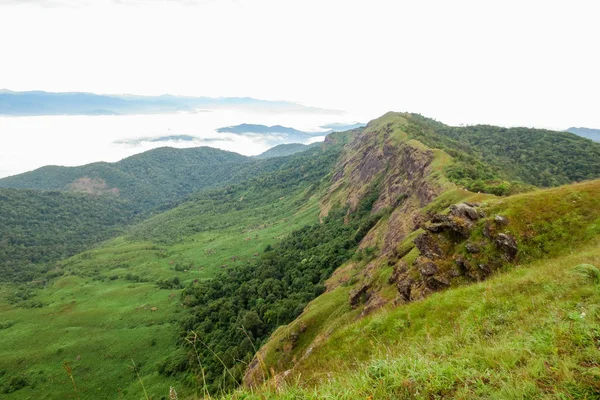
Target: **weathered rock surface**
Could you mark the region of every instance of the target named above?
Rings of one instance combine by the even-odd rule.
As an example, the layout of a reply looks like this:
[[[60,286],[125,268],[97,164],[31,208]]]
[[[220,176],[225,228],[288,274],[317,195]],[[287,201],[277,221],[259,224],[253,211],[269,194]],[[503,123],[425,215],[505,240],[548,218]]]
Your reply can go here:
[[[443,254],[441,249],[431,234],[426,232],[417,237],[414,241],[415,245],[418,249],[421,255],[430,259],[434,259],[442,257]]]
[[[517,243],[514,237],[508,234],[500,233],[495,238],[494,242],[499,249],[505,253],[507,260],[511,261],[515,259],[518,252],[518,248]]]
[[[431,223],[425,224],[424,229],[434,233],[440,233],[446,231],[451,231],[463,237],[467,237],[474,226],[474,222],[486,216],[483,210],[478,209],[478,203],[461,203],[450,206],[450,210],[447,215],[441,214],[437,214],[432,218]]]
[[[508,218],[505,217],[500,215],[496,215],[494,218],[494,221],[497,225],[502,226],[506,226],[510,223],[509,222]]]
[[[362,285],[357,289],[351,291],[349,297],[349,303],[352,308],[356,308],[362,301],[363,299],[368,300],[368,292],[370,288],[371,284],[370,283],[366,283]]]

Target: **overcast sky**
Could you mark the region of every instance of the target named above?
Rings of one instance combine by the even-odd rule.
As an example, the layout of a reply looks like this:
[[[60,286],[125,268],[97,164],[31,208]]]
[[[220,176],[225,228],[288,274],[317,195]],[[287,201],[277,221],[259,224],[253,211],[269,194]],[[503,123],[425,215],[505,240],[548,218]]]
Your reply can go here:
[[[101,93],[170,94],[216,96],[243,96],[294,101],[315,106],[347,110],[355,115],[375,117],[389,110],[418,112],[448,123],[488,123],[547,127],[563,129],[573,125],[600,128],[600,71],[598,15],[597,1],[480,1],[224,0],[88,0],[0,0],[0,87],[15,90],[82,91]]]

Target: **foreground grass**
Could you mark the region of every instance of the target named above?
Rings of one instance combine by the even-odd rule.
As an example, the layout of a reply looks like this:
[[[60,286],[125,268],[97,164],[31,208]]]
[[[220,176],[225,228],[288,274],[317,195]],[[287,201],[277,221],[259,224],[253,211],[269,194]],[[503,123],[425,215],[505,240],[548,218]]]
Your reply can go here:
[[[600,398],[600,289],[593,274],[578,274],[576,266],[583,264],[600,265],[600,243],[596,241],[592,245],[572,254],[519,267],[485,282],[438,293],[422,301],[384,311],[353,323],[337,331],[312,350],[312,354],[299,363],[287,380],[275,390],[273,382],[257,390],[242,390],[226,397],[233,399],[257,399],[274,398],[291,399],[420,398],[464,398],[524,399],[529,398],[591,399]]]

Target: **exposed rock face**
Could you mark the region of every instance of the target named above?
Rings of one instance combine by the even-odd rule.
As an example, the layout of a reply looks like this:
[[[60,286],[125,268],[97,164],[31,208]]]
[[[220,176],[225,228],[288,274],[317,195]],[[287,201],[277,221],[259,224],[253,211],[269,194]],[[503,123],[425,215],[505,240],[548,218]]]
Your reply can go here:
[[[470,253],[473,254],[479,253],[481,250],[480,246],[474,243],[473,243],[470,242],[465,245],[466,250]]]
[[[414,243],[420,254],[411,267],[403,260],[398,261],[390,279],[390,283],[396,283],[399,296],[397,302],[407,302],[422,298],[436,291],[443,290],[451,285],[451,280],[461,276],[469,280],[478,281],[486,278],[505,262],[511,262],[516,259],[518,248],[515,238],[506,233],[497,233],[498,226],[507,226],[508,220],[504,217],[495,216],[493,220],[483,221],[483,232],[485,239],[476,241],[468,240],[477,225],[481,230],[481,219],[487,216],[478,203],[461,203],[451,206],[448,215],[436,214],[422,226],[427,231],[415,238]],[[490,254],[490,248],[494,249],[496,256]]]
[[[407,279],[399,281],[397,284],[397,288],[401,298],[404,302],[409,302],[413,300],[411,296],[412,287],[414,282],[409,278],[407,278]]]
[[[514,237],[508,234],[500,233],[495,238],[494,242],[498,248],[506,254],[508,261],[513,261],[516,257],[518,250],[517,243]]]
[[[408,266],[406,262],[402,260],[400,260],[394,267],[392,274],[389,279],[388,281],[390,284],[398,282],[400,276],[408,271]]]
[[[431,231],[429,232],[439,233],[447,231],[453,232],[463,237],[467,237],[473,227],[474,222],[486,216],[482,210],[476,208],[478,205],[474,203],[461,203],[450,207],[450,211],[447,215],[437,214],[432,218],[431,223],[425,225],[424,229]]]
[[[436,264],[430,261],[422,260],[418,259],[417,262],[419,272],[423,278],[427,278],[432,276],[436,274],[438,272],[438,268]]]
[[[374,213],[386,208],[393,210],[384,229],[377,231],[373,230],[361,241],[361,248],[377,245],[383,255],[391,253],[397,244],[422,224],[420,209],[431,202],[442,191],[429,177],[431,173],[431,164],[435,156],[434,152],[421,146],[410,144],[392,124],[401,124],[407,121],[398,115],[392,123],[372,123],[348,146],[336,169],[329,192],[322,204],[322,215],[326,214],[331,206],[336,200],[348,204],[351,212],[356,209],[360,201],[377,182],[378,197],[373,206]]]
[[[352,308],[355,308],[362,302],[363,298],[368,301],[368,289],[369,291],[371,285],[369,283],[365,283],[357,289],[356,289],[352,291],[351,292],[349,296],[349,303]]]
[[[494,217],[494,221],[497,225],[502,226],[507,226],[509,223],[508,218],[507,218],[503,216],[497,215]]]
[[[434,239],[432,234],[426,232],[418,236],[414,241],[415,245],[419,250],[420,254],[430,259],[434,259],[442,257],[443,254],[441,249]]]

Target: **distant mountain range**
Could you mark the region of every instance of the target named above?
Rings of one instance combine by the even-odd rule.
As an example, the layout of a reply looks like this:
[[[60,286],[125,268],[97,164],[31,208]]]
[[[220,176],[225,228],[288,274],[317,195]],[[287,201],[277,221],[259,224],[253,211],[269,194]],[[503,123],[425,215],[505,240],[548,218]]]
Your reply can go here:
[[[39,91],[17,92],[4,89],[0,91],[0,115],[13,116],[70,115],[119,115],[187,112],[196,112],[205,110],[238,108],[256,110],[267,110],[277,112],[326,113],[342,113],[341,111],[329,110],[306,106],[291,102],[262,100],[246,97],[223,97],[219,98],[203,97],[191,97],[167,95],[155,96],[120,95],[101,95],[90,93],[60,93]]]
[[[239,125],[224,127],[217,129],[217,132],[222,133],[230,133],[242,135],[254,134],[280,136],[289,142],[304,142],[311,137],[322,136],[335,132],[345,131],[365,126],[365,124],[357,123],[347,125],[338,123],[320,126],[327,131],[310,132],[298,130],[294,128],[277,125],[271,126],[256,124],[248,124],[244,123]]]
[[[572,127],[566,130],[569,132],[577,135],[583,137],[590,139],[597,142],[600,142],[600,129],[594,129],[582,127],[578,128],[576,127]]]

